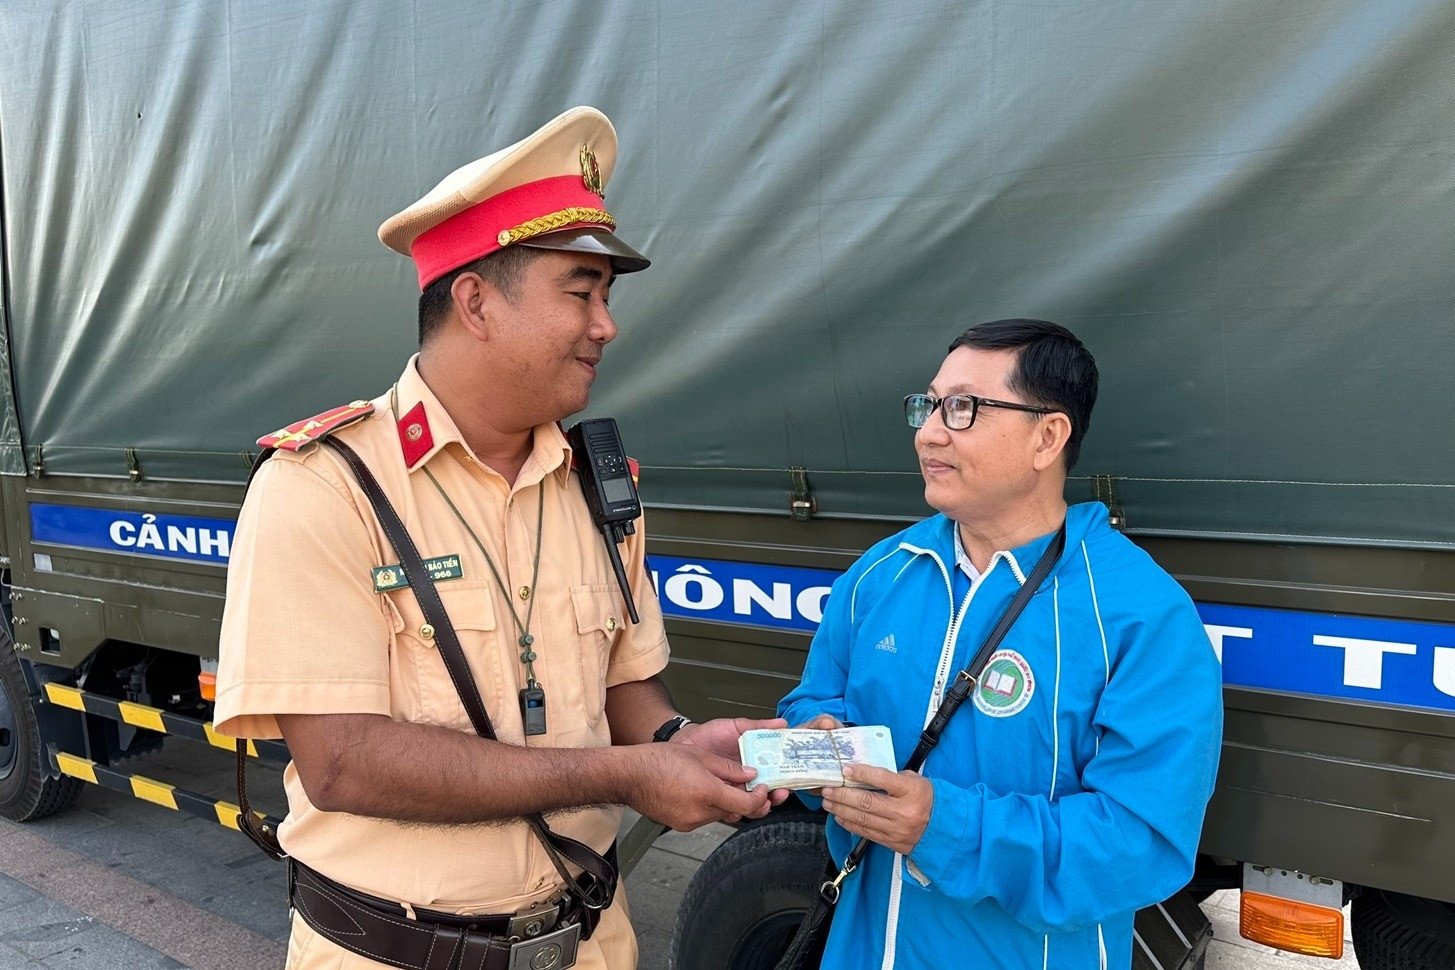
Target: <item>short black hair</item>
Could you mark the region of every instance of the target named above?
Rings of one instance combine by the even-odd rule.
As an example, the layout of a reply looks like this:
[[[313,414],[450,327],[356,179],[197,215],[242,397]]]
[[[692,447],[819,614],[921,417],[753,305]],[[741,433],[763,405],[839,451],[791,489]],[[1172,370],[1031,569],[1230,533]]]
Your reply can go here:
[[[1018,351],[1016,364],[1009,378],[1009,387],[1031,404],[1052,408],[1067,414],[1071,424],[1071,432],[1064,451],[1068,472],[1077,463],[1083,440],[1088,429],[1098,390],[1098,371],[1094,358],[1075,335],[1064,327],[1048,321],[1020,318],[1011,318],[982,323],[968,329],[952,342],[947,353],[962,347],[990,350],[1012,349]]]
[[[447,316],[452,303],[451,288],[455,280],[466,271],[476,273],[503,293],[508,300],[515,301],[526,267],[544,251],[527,246],[513,245],[495,251],[477,260],[454,269],[428,284],[420,294],[418,311],[419,331],[419,342],[421,346],[439,330]]]

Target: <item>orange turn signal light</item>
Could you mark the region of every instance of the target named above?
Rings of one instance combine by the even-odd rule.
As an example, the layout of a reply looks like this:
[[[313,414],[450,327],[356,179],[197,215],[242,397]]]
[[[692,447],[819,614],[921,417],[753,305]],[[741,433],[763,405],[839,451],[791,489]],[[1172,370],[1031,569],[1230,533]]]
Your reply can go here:
[[[1344,932],[1344,914],[1341,910],[1244,890],[1240,895],[1240,933],[1244,938],[1276,948],[1301,954],[1339,959],[1343,954]]]

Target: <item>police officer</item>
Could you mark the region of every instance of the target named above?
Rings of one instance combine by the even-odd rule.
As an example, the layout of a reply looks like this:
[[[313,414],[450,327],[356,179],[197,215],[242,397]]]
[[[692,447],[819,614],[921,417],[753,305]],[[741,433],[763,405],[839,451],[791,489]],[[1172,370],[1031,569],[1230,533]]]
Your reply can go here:
[[[739,765],[735,746],[742,731],[783,721],[720,720],[698,725],[679,715],[658,678],[669,657],[661,615],[646,569],[641,524],[621,548],[640,623],[625,623],[622,593],[574,476],[571,448],[556,422],[585,408],[605,347],[618,333],[607,303],[616,276],[645,269],[649,261],[617,238],[602,197],[616,159],[616,133],[603,113],[583,106],[564,113],[526,139],[457,170],[379,229],[382,242],[414,260],[420,282],[420,351],[385,393],[294,424],[259,442],[278,451],[257,472],[240,516],[229,572],[216,709],[218,730],[241,738],[285,738],[294,757],[284,776],[290,811],[278,835],[294,866],[289,967],[558,967],[626,969],[636,966],[636,944],[622,892],[598,915],[571,892],[582,867],[552,851],[529,817],[548,812],[550,831],[609,856],[624,804],[680,830],[764,814],[786,794],[744,791],[754,772]],[[498,740],[478,737],[445,664],[437,630],[406,580],[399,556],[358,477],[323,438],[346,443],[375,477],[428,567]],[[521,947],[563,933],[556,949]]]

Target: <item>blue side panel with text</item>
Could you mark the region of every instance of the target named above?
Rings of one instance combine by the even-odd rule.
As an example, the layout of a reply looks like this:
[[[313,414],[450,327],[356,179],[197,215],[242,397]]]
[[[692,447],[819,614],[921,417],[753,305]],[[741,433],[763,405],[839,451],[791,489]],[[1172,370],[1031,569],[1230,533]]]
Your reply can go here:
[[[31,504],[30,509],[32,536],[36,542],[193,561],[226,564],[236,523],[232,520],[121,511],[47,504]]]
[[[1455,712],[1455,625],[1211,604],[1196,604],[1213,646],[1223,661],[1225,684],[1283,692],[1359,700],[1385,705]],[[816,630],[836,571],[650,555],[649,566],[665,616],[742,623],[811,633]]]
[[[1364,701],[1385,705],[1429,708],[1455,712],[1455,625],[1405,621],[1200,603],[1197,607],[1215,647],[1221,650],[1225,684]]]
[[[757,625],[813,633],[822,619],[823,605],[833,581],[841,574],[837,571],[800,567],[763,565],[722,560],[692,560],[669,556],[649,555],[648,565],[665,616]]]
[[[1455,625],[1214,604],[1197,604],[1214,650],[1223,662],[1225,683],[1229,685],[1455,713]],[[647,564],[665,616],[811,633],[817,629],[831,585],[840,573],[834,570],[652,555]],[[30,508],[32,539],[41,543],[225,565],[236,523],[231,520],[34,503]]]

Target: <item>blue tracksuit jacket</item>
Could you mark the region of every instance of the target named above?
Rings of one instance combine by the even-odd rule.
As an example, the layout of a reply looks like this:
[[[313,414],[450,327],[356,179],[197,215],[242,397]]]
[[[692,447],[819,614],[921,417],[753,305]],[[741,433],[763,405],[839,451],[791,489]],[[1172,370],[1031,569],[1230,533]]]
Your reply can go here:
[[[1091,502],[1069,509],[1065,552],[1008,636],[922,770],[935,789],[931,819],[908,858],[873,844],[861,868],[845,881],[823,965],[838,970],[956,966],[1005,970],[1129,968],[1134,911],[1172,895],[1190,879],[1206,804],[1213,790],[1222,726],[1220,668],[1189,596],[1148,556],[1108,525],[1104,506]],[[971,659],[1052,537],[998,554],[976,583],[956,571],[954,523],[938,515],[877,544],[835,583],[800,685],[780,703],[780,713],[793,725],[825,712],[847,722],[890,726],[900,766],[905,763],[947,684]],[[831,853],[841,863],[855,840],[831,819],[826,829]]]

